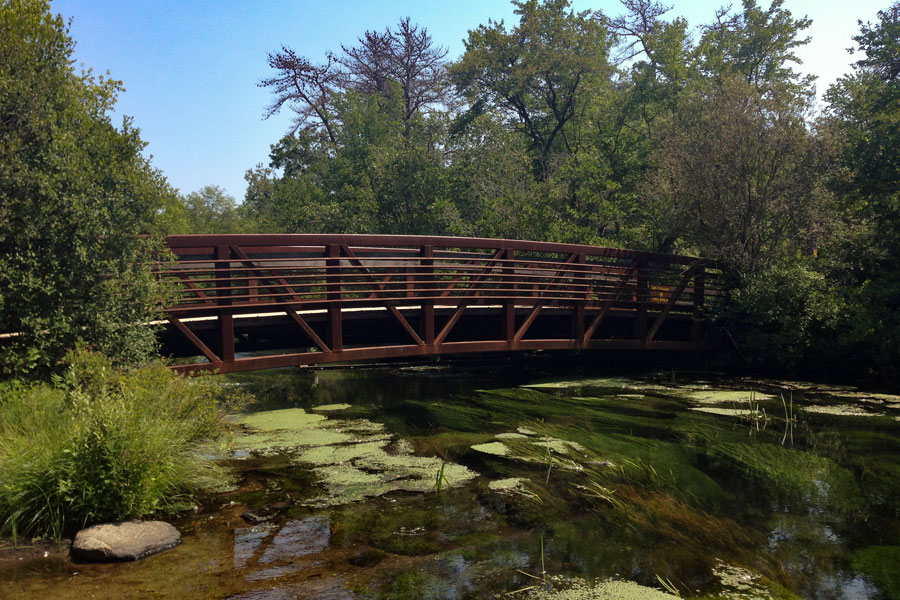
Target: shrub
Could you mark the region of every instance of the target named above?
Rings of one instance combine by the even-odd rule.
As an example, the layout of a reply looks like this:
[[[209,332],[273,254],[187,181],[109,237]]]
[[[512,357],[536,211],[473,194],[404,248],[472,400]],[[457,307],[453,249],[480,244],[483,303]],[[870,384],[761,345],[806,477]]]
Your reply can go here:
[[[833,342],[836,321],[843,308],[840,299],[823,275],[798,260],[777,265],[748,277],[733,293],[733,302],[724,320],[734,327],[736,340],[746,358],[753,363],[786,368],[815,364],[826,359]]]
[[[192,493],[222,479],[222,469],[201,452],[204,445],[219,436],[223,428],[217,397],[218,387],[211,378],[186,379],[157,364],[127,372],[117,371],[103,355],[78,350],[67,355],[68,368],[50,384],[24,384],[12,381],[0,385],[0,531],[14,536],[20,533],[58,537],[91,523],[132,518],[184,506]]]

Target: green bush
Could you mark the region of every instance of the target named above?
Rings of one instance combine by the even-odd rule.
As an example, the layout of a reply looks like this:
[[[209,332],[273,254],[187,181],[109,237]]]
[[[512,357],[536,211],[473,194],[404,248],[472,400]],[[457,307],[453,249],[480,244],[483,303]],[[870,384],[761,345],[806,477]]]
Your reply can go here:
[[[734,331],[734,338],[745,358],[753,364],[792,368],[805,364],[814,365],[831,358],[828,353],[834,342],[835,324],[843,308],[839,296],[823,275],[811,268],[798,258],[769,268],[746,278],[732,294],[733,301],[720,321]]]
[[[12,381],[0,385],[0,533],[60,536],[91,523],[131,518],[184,506],[191,493],[221,480],[222,470],[202,451],[204,445],[219,436],[223,429],[217,397],[218,387],[211,378],[187,379],[157,364],[127,372],[117,371],[105,356],[78,350],[67,355],[68,369],[51,384],[24,384]]]

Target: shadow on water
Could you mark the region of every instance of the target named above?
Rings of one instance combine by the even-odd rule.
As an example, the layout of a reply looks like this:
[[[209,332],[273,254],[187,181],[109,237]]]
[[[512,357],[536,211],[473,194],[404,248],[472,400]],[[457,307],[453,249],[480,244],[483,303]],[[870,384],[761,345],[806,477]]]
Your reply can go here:
[[[900,598],[900,397],[790,382],[663,375],[615,378],[560,374],[552,362],[510,360],[355,369],[277,370],[228,376],[225,381],[253,393],[257,400],[234,420],[236,430],[228,460],[238,477],[235,488],[216,494],[209,505],[177,522],[185,540],[177,549],[128,565],[73,565],[59,547],[0,552],[0,597],[259,598],[482,598],[531,587],[511,597],[553,598],[563,588],[613,578],[641,583],[646,597],[662,597],[663,588],[695,598]]]

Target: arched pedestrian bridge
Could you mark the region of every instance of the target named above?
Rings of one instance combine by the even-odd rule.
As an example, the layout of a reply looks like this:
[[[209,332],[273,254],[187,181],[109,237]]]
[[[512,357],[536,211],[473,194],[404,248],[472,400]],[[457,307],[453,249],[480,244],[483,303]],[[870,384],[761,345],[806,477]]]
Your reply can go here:
[[[169,319],[162,337],[164,353],[180,359],[175,368],[182,371],[217,370],[222,373],[285,366],[457,353],[565,349],[667,350],[695,351],[704,344],[703,308],[719,299],[718,271],[701,259],[591,246],[495,239],[415,236],[322,234],[183,235],[166,238],[177,261],[160,268],[160,276],[174,281],[180,297],[167,311]]]

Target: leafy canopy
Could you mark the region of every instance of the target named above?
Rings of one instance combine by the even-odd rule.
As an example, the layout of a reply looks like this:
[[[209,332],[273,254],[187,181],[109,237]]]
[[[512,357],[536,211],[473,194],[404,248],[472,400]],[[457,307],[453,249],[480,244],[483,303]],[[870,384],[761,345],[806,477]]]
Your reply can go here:
[[[144,144],[128,118],[117,128],[111,122],[110,113],[122,83],[89,72],[77,74],[72,67],[73,42],[63,17],[51,14],[49,3],[39,0],[3,0],[0,4],[0,172],[0,332],[16,334],[0,342],[0,373],[14,373],[52,367],[80,337],[124,363],[139,362],[154,353],[156,341],[152,329],[141,325],[156,316],[165,295],[149,271],[148,261],[157,256],[162,245],[154,238],[138,235],[156,233],[155,216],[175,195],[160,174],[141,155]]]

